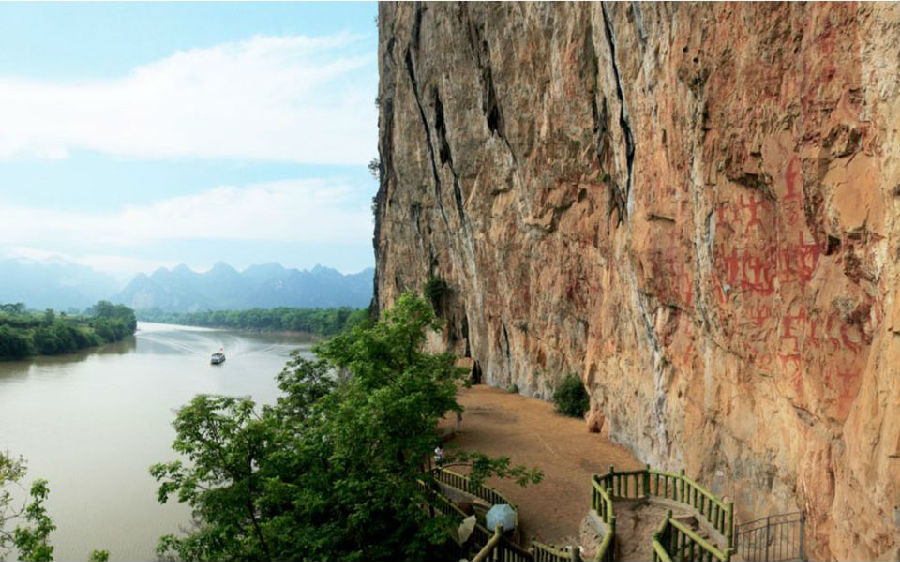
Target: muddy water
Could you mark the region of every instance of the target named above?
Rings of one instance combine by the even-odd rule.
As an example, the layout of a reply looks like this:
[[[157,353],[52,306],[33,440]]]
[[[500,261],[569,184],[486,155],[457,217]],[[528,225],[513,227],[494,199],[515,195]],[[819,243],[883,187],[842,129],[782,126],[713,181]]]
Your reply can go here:
[[[274,378],[296,348],[309,355],[309,344],[296,339],[162,324],[141,323],[135,337],[94,351],[58,357],[0,363],[0,449],[25,456],[28,462],[28,478],[43,477],[50,481],[49,513],[59,528],[52,534],[56,560],[85,560],[92,548],[108,548],[112,560],[154,560],[157,537],[176,531],[189,520],[189,511],[182,505],[161,505],[156,502],[156,484],[146,471],[151,464],[173,458],[170,446],[175,434],[171,426],[175,410],[200,392],[252,397],[259,402],[271,403],[278,394]],[[210,366],[209,355],[223,347],[227,360],[222,365]]]

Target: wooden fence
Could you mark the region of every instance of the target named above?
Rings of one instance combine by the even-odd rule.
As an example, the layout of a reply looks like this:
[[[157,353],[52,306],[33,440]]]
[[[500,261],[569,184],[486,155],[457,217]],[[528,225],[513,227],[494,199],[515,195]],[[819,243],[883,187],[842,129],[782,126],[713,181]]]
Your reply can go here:
[[[694,508],[726,541],[726,549],[731,549],[733,545],[733,503],[723,501],[692,479],[686,476],[683,469],[678,474],[650,468],[648,464],[645,469],[637,471],[616,472],[611,465],[607,474],[594,475],[595,491],[599,488],[608,490],[610,496],[631,499],[653,495],[688,505]]]
[[[464,475],[447,469],[438,468],[432,472],[437,481],[475,496],[491,504],[500,504],[505,503],[511,505],[515,510],[515,505],[498,491],[492,488],[480,484],[476,485],[472,483],[468,475]]]
[[[493,541],[496,531],[492,533],[483,525],[476,521],[471,541],[475,549],[479,549],[475,559],[494,562],[580,562],[578,547],[563,549],[534,541],[529,549],[523,548],[501,533],[500,538]],[[436,480],[442,484],[470,494],[493,504],[502,503],[510,504],[516,511],[516,525],[518,525],[518,512],[515,505],[495,489],[482,485],[474,486],[468,476],[445,469],[440,469],[432,472]],[[437,512],[443,515],[455,515],[461,520],[467,516],[461,509],[435,490],[429,490],[424,482],[418,480],[420,487],[429,492],[429,500]]]
[[[606,526],[606,532],[595,556],[594,560],[598,562],[612,562],[614,556],[615,546],[615,538],[616,518],[614,511],[612,496],[608,487],[609,481],[595,474],[592,477],[592,499],[591,508],[598,516]]]
[[[688,561],[711,562],[730,562],[731,550],[727,549],[723,551],[701,537],[687,526],[672,517],[672,511],[670,510],[652,537],[652,562],[669,562]]]
[[[652,554],[654,562],[688,561],[729,562],[732,551],[733,521],[733,504],[720,499],[681,472],[675,473],[652,469],[648,465],[644,470],[617,472],[611,466],[608,473],[592,477],[591,508],[607,528],[594,560],[600,562],[612,562],[615,550],[616,515],[613,500],[657,496],[691,506],[725,538],[727,545],[723,551],[671,516],[669,512],[652,538]],[[533,541],[529,549],[524,549],[496,530],[492,533],[480,523],[476,522],[471,541],[477,552],[473,561],[510,562],[578,562],[581,556],[577,546],[564,549]],[[475,496],[491,504],[506,503],[516,509],[515,505],[498,491],[486,486],[473,484],[468,476],[445,469],[438,469],[432,473],[437,482]],[[419,481],[421,486],[429,492],[429,500],[437,513],[465,518],[466,514],[436,490],[430,490],[424,482]]]
[[[707,545],[714,550],[697,547],[696,553],[722,560],[718,555],[724,552],[729,557],[733,549],[733,503],[723,501],[682,472],[675,473],[652,469],[648,464],[644,470],[618,472],[611,466],[606,474],[592,476],[592,509],[608,528],[595,560],[602,562],[612,561],[615,545],[615,517],[613,502],[615,498],[634,499],[642,497],[657,496],[691,506],[725,539],[726,546],[724,551],[717,548],[691,531],[701,542],[690,543],[697,545]],[[671,533],[679,534],[684,526],[673,519],[670,526],[679,530]],[[658,550],[660,545],[653,543],[653,556],[662,555]],[[696,558],[682,558],[683,551],[679,551],[677,560],[693,560]],[[696,551],[690,551],[691,556]],[[663,557],[658,560],[667,560]]]

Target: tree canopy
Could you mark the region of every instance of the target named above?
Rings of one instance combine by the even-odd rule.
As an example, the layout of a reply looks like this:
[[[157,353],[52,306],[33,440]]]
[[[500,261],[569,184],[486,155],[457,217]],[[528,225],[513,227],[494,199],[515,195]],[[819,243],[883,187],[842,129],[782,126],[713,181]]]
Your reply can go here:
[[[106,301],[100,301],[84,315],[69,316],[63,313],[57,314],[51,308],[40,312],[27,310],[22,303],[0,305],[0,359],[20,359],[37,354],[46,355],[68,353],[110,342],[117,341],[133,334],[136,328],[135,312],[123,305],[114,305]]]
[[[316,347],[316,362],[295,356],[277,378],[282,395],[274,405],[259,408],[251,399],[200,395],[179,411],[174,422],[177,436],[172,448],[185,459],[155,464],[150,473],[160,482],[158,500],[163,503],[173,497],[192,506],[196,528],[184,536],[162,536],[158,549],[160,556],[196,560],[398,560],[435,559],[452,555],[442,549],[449,536],[450,520],[428,517],[425,494],[415,480],[431,478],[424,468],[439,438],[437,423],[446,412],[462,410],[455,397],[463,376],[452,355],[423,353],[427,329],[438,326],[433,310],[424,299],[406,294],[374,326],[358,326]],[[540,481],[541,472],[523,467],[510,467],[508,459],[494,459],[473,454],[476,479],[491,474],[518,476],[520,483]]]

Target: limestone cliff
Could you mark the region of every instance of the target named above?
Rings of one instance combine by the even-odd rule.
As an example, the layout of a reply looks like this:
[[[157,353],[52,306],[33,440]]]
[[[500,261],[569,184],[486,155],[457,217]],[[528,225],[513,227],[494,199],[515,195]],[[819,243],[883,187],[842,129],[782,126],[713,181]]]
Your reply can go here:
[[[543,398],[566,372],[579,373],[592,395],[593,417],[604,416],[611,439],[629,445],[646,462],[688,472],[735,501],[739,520],[802,508],[808,514],[807,541],[815,558],[864,559],[897,556],[900,494],[900,131],[900,6],[892,4],[476,4],[381,4],[379,18],[381,187],[376,200],[377,302],[384,308],[404,290],[419,290],[432,273],[447,280],[444,345],[475,360],[486,381]]]

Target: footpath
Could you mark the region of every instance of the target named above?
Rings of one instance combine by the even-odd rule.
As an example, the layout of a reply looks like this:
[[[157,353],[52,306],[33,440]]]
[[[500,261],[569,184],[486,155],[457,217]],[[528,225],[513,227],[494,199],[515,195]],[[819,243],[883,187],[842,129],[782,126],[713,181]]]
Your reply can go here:
[[[581,525],[591,506],[591,477],[593,473],[605,472],[611,464],[619,471],[643,469],[642,465],[627,448],[610,442],[598,434],[589,432],[583,420],[564,416],[555,412],[553,404],[484,385],[475,385],[468,389],[461,389],[458,399],[465,409],[459,429],[444,447],[448,455],[456,447],[463,450],[476,450],[492,456],[508,456],[513,464],[521,464],[543,470],[544,477],[541,483],[523,488],[510,480],[491,478],[485,484],[497,489],[517,505],[519,513],[521,544],[530,544],[531,540],[562,546],[580,543],[579,536]],[[456,415],[452,414],[440,423],[443,430],[449,432],[456,427]]]

